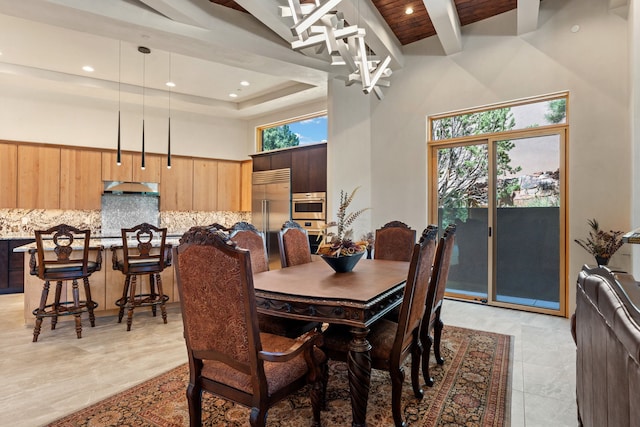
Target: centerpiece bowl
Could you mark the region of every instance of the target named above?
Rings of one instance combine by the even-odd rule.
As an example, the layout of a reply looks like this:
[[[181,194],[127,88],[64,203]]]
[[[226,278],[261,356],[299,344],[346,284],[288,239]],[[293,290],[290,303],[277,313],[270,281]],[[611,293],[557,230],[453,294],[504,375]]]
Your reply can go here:
[[[351,272],[355,266],[365,253],[367,251],[363,251],[352,255],[334,256],[329,256],[321,255],[321,257],[336,273],[340,273]]]

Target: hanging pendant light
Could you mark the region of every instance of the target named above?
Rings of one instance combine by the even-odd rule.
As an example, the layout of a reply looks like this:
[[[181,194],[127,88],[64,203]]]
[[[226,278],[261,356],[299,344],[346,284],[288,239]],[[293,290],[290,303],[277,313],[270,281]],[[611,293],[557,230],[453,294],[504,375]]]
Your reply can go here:
[[[118,114],[117,140],[117,152],[116,163],[119,167],[121,164],[121,41],[119,41],[119,64],[118,87],[118,105],[119,109]]]
[[[167,84],[169,88],[169,103],[168,126],[168,135],[167,156],[167,169],[171,169],[171,89],[174,85],[171,79],[171,52],[169,55],[169,80]]]
[[[146,57],[143,56],[143,65],[142,88],[142,139],[141,162],[141,169],[144,170],[145,168],[145,73]],[[138,49],[139,52],[145,55],[150,53],[150,49],[143,46],[139,46]]]

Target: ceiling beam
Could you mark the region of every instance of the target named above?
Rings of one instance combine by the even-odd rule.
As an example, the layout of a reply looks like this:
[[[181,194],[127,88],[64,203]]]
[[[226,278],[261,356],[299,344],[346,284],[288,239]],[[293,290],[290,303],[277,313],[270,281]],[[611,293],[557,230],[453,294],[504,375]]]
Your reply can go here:
[[[538,19],[540,4],[540,0],[517,0],[517,34],[520,35],[528,33],[536,30],[538,25]]]
[[[272,0],[235,0],[236,3],[246,10],[284,40],[289,43],[294,39],[291,31],[290,25],[279,16],[279,4]]]
[[[201,6],[209,6],[210,2],[196,4],[197,2],[186,0],[139,0],[143,3],[170,19],[177,22],[201,27],[206,25],[206,20],[202,17],[206,15],[206,11]]]
[[[461,28],[459,17],[453,0],[422,0],[430,17],[444,51],[448,55],[462,51]]]

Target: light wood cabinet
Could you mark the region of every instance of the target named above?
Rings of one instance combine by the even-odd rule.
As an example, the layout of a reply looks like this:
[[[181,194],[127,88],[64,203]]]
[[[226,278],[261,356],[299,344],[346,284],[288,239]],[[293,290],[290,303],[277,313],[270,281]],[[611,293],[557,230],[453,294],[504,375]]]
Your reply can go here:
[[[240,163],[229,161],[218,161],[218,184],[217,211],[240,211],[241,179],[241,168]]]
[[[100,152],[96,151],[62,148],[60,151],[60,209],[97,210],[101,209],[101,196],[103,189],[101,177],[97,172],[101,169],[102,156]]]
[[[193,182],[193,160],[190,158],[172,157],[172,169],[161,168],[160,193],[160,208],[164,211],[185,211],[192,210]]]
[[[0,143],[0,208],[12,208],[16,207],[17,203],[17,144]]]
[[[193,210],[198,211],[214,211],[218,210],[218,161],[205,159],[194,159],[193,164]]]
[[[148,182],[159,183],[161,179],[162,157],[161,155],[145,153],[145,170],[141,169],[141,153],[133,153],[132,182]]]
[[[252,161],[248,160],[241,163],[241,200],[240,211],[252,211],[252,172],[253,168]]]
[[[117,157],[117,153],[115,151],[111,152],[102,152],[102,181],[119,181],[130,182],[134,179],[132,177],[133,153],[121,153],[121,165],[117,165],[116,161]]]
[[[31,145],[19,145],[18,150],[18,181],[17,208],[34,209],[38,208],[51,209],[58,209],[60,205],[60,148]]]

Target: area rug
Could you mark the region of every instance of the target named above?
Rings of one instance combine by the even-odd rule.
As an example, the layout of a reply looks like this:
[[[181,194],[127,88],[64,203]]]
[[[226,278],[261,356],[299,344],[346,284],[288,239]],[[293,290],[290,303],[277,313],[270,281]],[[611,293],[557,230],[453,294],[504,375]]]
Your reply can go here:
[[[410,383],[410,367],[406,366],[402,402],[405,419],[409,426],[483,426],[510,426],[510,412],[512,341],[510,336],[449,326],[445,326],[443,333],[442,353],[446,363],[438,365],[431,354],[430,370],[436,384],[432,387],[422,386],[426,396],[419,402],[413,395]],[[186,364],[50,424],[56,427],[105,427],[109,426],[180,427],[190,425],[185,392],[188,380],[188,368]],[[327,396],[328,410],[322,412],[322,426],[351,426],[351,408],[348,393],[347,367],[345,363],[331,361]],[[306,387],[268,411],[267,426],[290,427],[311,425],[311,411],[308,394]],[[249,426],[249,409],[204,392],[203,397],[203,426]],[[367,425],[372,426],[393,426],[390,403],[392,390],[387,372],[373,370],[367,412]]]

